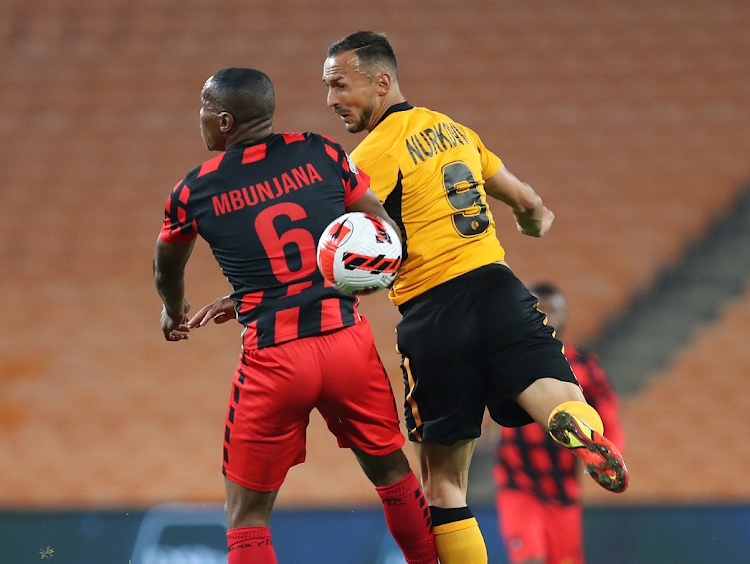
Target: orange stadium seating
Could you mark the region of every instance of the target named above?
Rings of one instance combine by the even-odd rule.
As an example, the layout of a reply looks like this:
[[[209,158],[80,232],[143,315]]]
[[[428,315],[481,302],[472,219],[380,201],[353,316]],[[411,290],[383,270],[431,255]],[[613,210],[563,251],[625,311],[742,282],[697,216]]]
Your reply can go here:
[[[79,0],[75,2],[5,0],[0,7],[0,134],[0,259],[4,330],[0,350],[0,505],[17,507],[143,505],[176,500],[217,501],[223,497],[220,463],[224,411],[240,342],[236,324],[202,329],[184,343],[164,343],[159,330],[159,302],[151,283],[150,262],[167,192],[187,171],[209,157],[198,134],[199,90],[209,74],[225,66],[254,66],[267,71],[277,86],[277,131],[316,130],[338,139],[349,150],[362,138],[347,134],[325,105],[320,71],[328,43],[363,27],[386,32],[396,47],[403,90],[410,102],[443,111],[476,130],[514,172],[537,188],[558,217],[552,232],[540,241],[520,237],[501,205],[492,205],[509,263],[525,282],[554,278],[569,294],[575,342],[591,339],[608,318],[623,311],[634,292],[649,285],[660,266],[670,263],[730,202],[750,172],[750,67],[750,11],[746,0],[635,0],[630,3],[515,1],[396,0],[334,8],[329,3],[304,0],[208,3],[195,0]],[[638,395],[624,399],[633,488],[624,501],[750,498],[748,487],[724,478],[723,468],[743,467],[750,455],[713,413],[736,413],[737,422],[747,427],[748,354],[739,336],[750,320],[750,294],[704,332]],[[340,452],[316,413],[309,431],[309,463],[292,470],[278,502],[285,505],[371,503],[378,500],[349,452]],[[402,389],[393,342],[397,313],[382,294],[364,300],[398,397]],[[188,269],[188,295],[197,306],[228,290],[205,245],[199,245]],[[682,459],[698,470],[687,485],[671,479],[670,468],[653,461]]]
[[[728,303],[716,323],[701,329],[692,343],[677,355],[667,368],[652,375],[650,381],[640,393],[624,400],[622,415],[628,433],[628,463],[633,479],[629,492],[638,499],[666,502],[736,502],[750,499],[750,487],[745,481],[728,479],[727,468],[742,468],[750,464],[750,451],[738,437],[750,424],[750,352],[745,341],[745,332],[750,322],[750,284],[741,299]],[[588,499],[605,503],[614,501],[591,482],[587,490]],[[678,467],[689,468],[689,479],[676,479]]]

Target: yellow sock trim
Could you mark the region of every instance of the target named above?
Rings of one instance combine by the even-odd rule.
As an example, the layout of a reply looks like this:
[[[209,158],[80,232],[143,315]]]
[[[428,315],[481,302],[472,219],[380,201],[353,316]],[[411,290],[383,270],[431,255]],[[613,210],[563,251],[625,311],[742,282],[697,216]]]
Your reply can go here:
[[[434,527],[435,541],[439,560],[441,564],[488,564],[487,550],[484,540],[475,517],[455,522],[448,523]]]
[[[549,417],[549,421],[558,411],[565,411],[582,420],[592,429],[603,436],[604,430],[603,423],[599,414],[592,406],[584,402],[578,401],[567,401],[555,407]]]

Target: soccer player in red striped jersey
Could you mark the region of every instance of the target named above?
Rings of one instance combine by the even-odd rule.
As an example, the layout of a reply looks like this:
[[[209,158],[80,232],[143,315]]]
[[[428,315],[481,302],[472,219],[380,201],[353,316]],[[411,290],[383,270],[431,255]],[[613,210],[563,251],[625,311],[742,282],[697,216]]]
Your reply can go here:
[[[167,341],[180,341],[212,319],[220,323],[234,317],[243,325],[243,348],[234,378],[227,414],[224,439],[223,472],[225,477],[229,564],[271,564],[277,562],[268,526],[274,501],[290,467],[305,460],[305,433],[311,410],[317,407],[341,447],[351,448],[383,502],[387,524],[409,564],[438,564],[430,515],[420,486],[402,451],[404,441],[390,384],[375,347],[368,320],[358,314],[356,297],[342,294],[326,283],[316,267],[316,243],[327,224],[345,212],[362,211],[391,220],[369,186],[369,178],[355,168],[342,148],[336,142],[315,133],[274,133],[272,127],[275,104],[272,82],[263,72],[246,68],[227,68],[209,78],[202,89],[200,119],[202,137],[209,150],[222,152],[193,170],[174,187],[168,199],[154,258],[154,281],[163,303],[161,327]],[[189,304],[185,298],[184,271],[198,234],[206,240],[234,291],[229,298],[217,300],[188,320]]]
[[[572,453],[563,449],[539,426],[528,425],[521,427],[501,427],[499,445],[496,451],[497,461],[493,472],[497,488],[496,503],[502,537],[510,564],[584,564],[583,522],[580,479],[583,467]],[[565,297],[555,285],[544,281],[529,288],[530,292],[539,299],[538,308],[547,315],[549,326],[554,327],[557,338],[565,343],[564,353],[588,401],[600,415],[609,439],[622,451],[624,447],[624,432],[618,415],[619,400],[595,355],[564,342],[564,333],[567,323],[567,307]]]

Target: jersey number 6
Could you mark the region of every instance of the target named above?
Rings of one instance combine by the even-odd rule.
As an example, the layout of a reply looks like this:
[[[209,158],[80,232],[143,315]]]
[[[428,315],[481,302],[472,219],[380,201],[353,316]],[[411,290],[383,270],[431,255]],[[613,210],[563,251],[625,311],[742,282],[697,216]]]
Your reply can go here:
[[[312,234],[306,229],[295,227],[284,230],[280,235],[276,226],[280,224],[290,224],[308,217],[301,205],[287,202],[274,205],[260,212],[255,221],[256,231],[269,259],[272,270],[276,278],[283,283],[288,283],[299,279],[311,273],[317,268],[316,257],[316,245]]]

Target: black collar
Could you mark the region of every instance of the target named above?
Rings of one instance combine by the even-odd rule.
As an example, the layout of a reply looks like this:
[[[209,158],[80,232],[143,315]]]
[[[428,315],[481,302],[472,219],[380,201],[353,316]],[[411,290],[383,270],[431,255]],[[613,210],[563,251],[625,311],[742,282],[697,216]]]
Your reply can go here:
[[[380,119],[375,126],[376,127],[387,117],[393,113],[413,109],[413,106],[406,101],[398,103],[391,106],[384,114]]]

